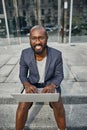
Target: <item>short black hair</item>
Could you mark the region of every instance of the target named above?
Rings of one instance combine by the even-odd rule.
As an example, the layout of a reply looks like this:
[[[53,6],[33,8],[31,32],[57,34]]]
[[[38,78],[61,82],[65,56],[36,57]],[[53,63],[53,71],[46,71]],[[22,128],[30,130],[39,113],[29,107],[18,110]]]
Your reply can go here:
[[[46,36],[48,36],[46,29],[41,25],[36,25],[32,27],[30,31],[30,34],[32,30],[37,29],[43,29],[45,33]]]

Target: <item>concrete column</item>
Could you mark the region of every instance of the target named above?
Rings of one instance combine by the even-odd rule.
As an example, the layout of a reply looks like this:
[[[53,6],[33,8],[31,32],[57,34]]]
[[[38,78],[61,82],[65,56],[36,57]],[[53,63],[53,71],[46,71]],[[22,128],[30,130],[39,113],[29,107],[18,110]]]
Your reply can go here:
[[[66,43],[66,28],[67,16],[67,11],[68,5],[67,0],[64,0],[64,43]]]
[[[18,43],[21,44],[21,39],[19,29],[20,31],[18,24],[18,12],[17,1],[15,0],[13,0],[15,12],[15,16],[16,26],[18,38]]]
[[[71,36],[72,24],[72,17],[73,5],[73,0],[71,0],[70,9],[70,17],[69,30],[69,44],[71,44]]]
[[[8,44],[10,44],[10,38],[9,31],[7,18],[6,11],[5,4],[4,0],[2,0],[3,10],[5,19],[6,29],[8,41]]]
[[[58,0],[58,42],[61,43],[61,37],[60,33],[61,29],[61,0]]]
[[[41,24],[41,11],[40,4],[40,0],[36,0],[36,9],[37,21],[40,26]]]

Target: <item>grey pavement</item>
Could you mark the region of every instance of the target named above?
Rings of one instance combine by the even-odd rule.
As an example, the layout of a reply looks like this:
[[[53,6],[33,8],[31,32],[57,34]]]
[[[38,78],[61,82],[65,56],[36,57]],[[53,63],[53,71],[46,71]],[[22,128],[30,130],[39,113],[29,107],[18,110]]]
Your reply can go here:
[[[59,44],[56,42],[49,42],[48,45],[62,51],[64,66],[64,79],[62,83],[61,84],[63,101],[66,113],[66,118],[68,130],[87,130],[87,44],[75,44],[71,45],[67,44]],[[13,93],[20,92],[22,85],[19,79],[19,60],[22,49],[29,47],[28,43],[25,44],[15,45],[0,46],[0,130],[13,130],[15,125],[15,116],[18,103],[19,102],[15,101],[11,95]],[[38,104],[34,104],[29,113],[28,118],[26,125],[31,129],[29,130],[43,130],[41,129],[48,130],[57,130],[56,121],[55,123],[54,116],[52,110],[49,106],[50,105]]]

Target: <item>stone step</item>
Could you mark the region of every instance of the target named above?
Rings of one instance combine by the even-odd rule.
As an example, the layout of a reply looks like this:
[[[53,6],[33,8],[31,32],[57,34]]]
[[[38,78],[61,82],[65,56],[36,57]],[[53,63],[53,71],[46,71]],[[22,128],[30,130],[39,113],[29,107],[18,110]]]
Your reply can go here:
[[[74,96],[63,95],[62,98],[64,104],[86,104],[87,102],[87,96],[85,95],[76,95],[78,96],[74,95],[76,96],[72,95]],[[3,95],[0,95],[0,104],[17,104],[18,102],[11,96],[7,94],[7,95],[3,97]]]
[[[30,130],[57,130],[57,126],[55,121],[52,109],[48,106],[50,105],[34,104],[30,110],[29,112],[27,121],[26,126],[28,126]],[[64,105],[66,113],[66,118],[67,126],[68,130],[87,130],[87,104],[81,104],[83,105],[79,104],[77,105],[75,104],[71,105]],[[5,104],[6,105],[0,105],[0,130],[14,130],[15,124],[15,117],[16,113],[17,105],[12,105],[14,104],[9,105]]]

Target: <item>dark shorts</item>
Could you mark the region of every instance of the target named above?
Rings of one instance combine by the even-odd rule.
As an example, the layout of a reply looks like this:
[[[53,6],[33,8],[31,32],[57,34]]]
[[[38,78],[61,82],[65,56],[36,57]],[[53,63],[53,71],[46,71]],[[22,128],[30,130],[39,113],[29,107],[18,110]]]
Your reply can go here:
[[[45,84],[43,83],[34,83],[36,84],[32,84],[34,85],[38,88],[44,88]],[[61,94],[61,89],[60,85],[57,89],[56,87],[57,92]]]

